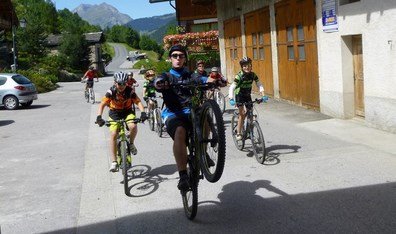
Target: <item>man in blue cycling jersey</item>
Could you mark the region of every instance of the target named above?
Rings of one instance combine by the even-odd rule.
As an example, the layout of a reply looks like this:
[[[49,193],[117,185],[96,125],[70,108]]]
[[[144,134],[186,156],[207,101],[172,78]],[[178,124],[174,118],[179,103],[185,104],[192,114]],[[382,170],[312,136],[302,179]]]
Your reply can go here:
[[[186,49],[180,45],[173,45],[169,51],[169,55],[172,65],[170,71],[162,74],[153,82],[158,92],[161,92],[166,106],[162,113],[162,116],[165,122],[167,131],[174,141],[173,146],[173,151],[180,179],[177,187],[183,191],[188,190],[189,186],[189,182],[187,172],[187,148],[186,144],[187,132],[192,126],[189,116],[191,110],[190,105],[192,94],[190,90],[172,86],[176,84],[201,84],[214,81],[213,79],[203,76],[193,75],[184,67],[187,57]],[[213,162],[208,162],[209,164],[213,164]]]

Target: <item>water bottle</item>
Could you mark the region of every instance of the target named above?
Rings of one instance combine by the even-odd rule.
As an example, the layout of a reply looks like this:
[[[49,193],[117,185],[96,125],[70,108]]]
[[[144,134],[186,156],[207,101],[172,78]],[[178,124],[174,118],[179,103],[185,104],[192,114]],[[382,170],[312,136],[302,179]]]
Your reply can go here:
[[[269,98],[268,96],[263,96],[262,99],[263,102],[267,102]]]

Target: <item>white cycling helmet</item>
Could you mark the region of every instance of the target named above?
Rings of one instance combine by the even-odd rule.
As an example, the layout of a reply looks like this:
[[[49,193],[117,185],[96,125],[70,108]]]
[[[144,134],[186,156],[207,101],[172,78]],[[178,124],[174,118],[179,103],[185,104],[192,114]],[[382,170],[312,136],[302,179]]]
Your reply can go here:
[[[127,74],[122,72],[118,72],[114,74],[114,81],[119,84],[126,84],[128,79]]]

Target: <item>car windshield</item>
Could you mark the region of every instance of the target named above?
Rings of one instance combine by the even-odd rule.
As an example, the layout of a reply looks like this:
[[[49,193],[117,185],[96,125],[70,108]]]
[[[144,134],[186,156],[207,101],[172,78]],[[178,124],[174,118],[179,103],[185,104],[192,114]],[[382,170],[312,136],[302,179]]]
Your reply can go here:
[[[14,75],[16,76],[12,76],[12,78],[16,83],[21,84],[29,84],[32,82],[29,79],[21,75]]]

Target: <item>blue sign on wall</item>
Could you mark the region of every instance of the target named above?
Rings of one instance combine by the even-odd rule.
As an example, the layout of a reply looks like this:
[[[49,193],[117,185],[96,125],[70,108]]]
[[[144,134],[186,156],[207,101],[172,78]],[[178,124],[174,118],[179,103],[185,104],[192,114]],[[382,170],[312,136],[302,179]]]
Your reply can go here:
[[[323,31],[326,32],[333,32],[338,31],[337,11],[337,0],[322,0],[322,19]]]

